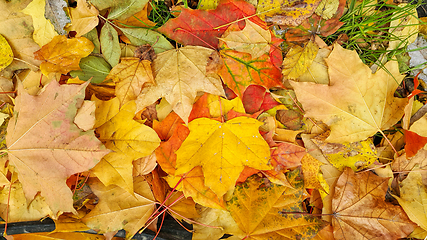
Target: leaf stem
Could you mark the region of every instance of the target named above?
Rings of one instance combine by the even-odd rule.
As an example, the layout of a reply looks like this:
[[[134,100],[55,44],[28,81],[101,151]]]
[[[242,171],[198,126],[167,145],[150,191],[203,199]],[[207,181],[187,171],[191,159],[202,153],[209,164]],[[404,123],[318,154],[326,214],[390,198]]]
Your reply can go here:
[[[382,134],[384,138],[388,143],[396,154],[398,157],[399,155],[399,154],[393,145],[381,129],[379,129],[379,132]]]

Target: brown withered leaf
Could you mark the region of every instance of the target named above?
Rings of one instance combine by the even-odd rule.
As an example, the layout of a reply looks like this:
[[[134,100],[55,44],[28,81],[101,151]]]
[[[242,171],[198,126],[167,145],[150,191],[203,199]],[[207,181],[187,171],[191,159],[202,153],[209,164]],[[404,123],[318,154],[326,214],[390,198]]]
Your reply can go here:
[[[334,229],[334,236],[336,240],[345,239],[375,239],[392,240],[407,237],[415,228],[417,225],[410,221],[406,214],[400,206],[396,206],[384,200],[387,190],[389,179],[380,177],[371,172],[363,172],[355,174],[351,168],[346,168],[338,180],[335,189],[335,194],[332,202],[332,206],[335,216],[332,221]]]

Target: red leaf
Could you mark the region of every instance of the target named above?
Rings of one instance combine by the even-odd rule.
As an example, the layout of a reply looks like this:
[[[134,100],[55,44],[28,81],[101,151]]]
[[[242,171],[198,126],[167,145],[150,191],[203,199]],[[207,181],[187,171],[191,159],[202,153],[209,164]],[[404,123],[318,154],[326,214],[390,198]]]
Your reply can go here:
[[[422,91],[418,89],[417,89],[419,85],[419,82],[418,77],[421,72],[420,72],[415,76],[414,81],[414,89],[411,93],[411,94],[408,95],[408,99],[409,99],[422,92],[425,92],[423,91]]]
[[[153,122],[153,128],[156,132],[161,140],[165,141],[169,139],[172,135],[175,129],[178,125],[180,125],[184,124],[184,122],[175,112],[171,112],[164,120],[160,122],[156,121]]]
[[[280,104],[272,98],[270,93],[265,91],[267,90],[263,87],[258,85],[250,85],[245,91],[243,95],[242,101],[246,112],[251,114],[261,110],[264,111],[268,110]]]
[[[267,88],[278,87],[283,87],[281,79],[281,71],[273,65],[268,54],[265,54],[256,59],[253,59],[250,54],[231,50],[223,50],[220,52],[224,63],[218,73],[226,85],[231,89],[240,97],[242,97],[244,92],[249,85],[254,84],[262,85]]]
[[[415,156],[418,151],[424,147],[427,142],[427,137],[423,137],[414,132],[406,130],[405,131],[405,136],[406,146],[405,144],[406,157],[409,158]]]
[[[275,168],[276,171],[279,171],[283,169],[287,169],[300,166],[301,164],[301,159],[305,156],[306,152],[305,148],[299,146],[291,143],[283,142],[279,144],[278,143],[277,148],[276,148],[272,150],[271,156],[272,158],[271,163]]]
[[[160,32],[164,34],[168,37],[176,41],[185,45],[194,45],[215,48],[218,46],[218,38],[224,33],[228,26],[227,25],[218,29],[213,29],[215,28],[245,17],[253,15],[256,13],[255,7],[243,0],[221,0],[218,6],[215,10],[201,10],[183,9],[180,15],[176,18],[170,20],[158,30]],[[266,25],[256,16],[249,18],[249,19],[261,26]],[[243,29],[245,25],[245,21],[240,21],[239,24],[240,29]]]
[[[325,37],[330,35],[336,32],[344,23],[339,21],[340,17],[343,15],[346,2],[346,0],[339,0],[339,6],[336,13],[334,17],[326,21],[322,18],[316,14],[314,14],[309,18],[305,19],[299,26],[290,29],[286,32],[285,36],[287,41],[304,41],[309,39],[315,34],[319,34]]]
[[[193,105],[193,107],[189,117],[188,122],[190,122],[195,119],[204,117],[208,118],[212,117],[210,115],[208,106],[207,101],[208,93],[206,93],[200,97]]]

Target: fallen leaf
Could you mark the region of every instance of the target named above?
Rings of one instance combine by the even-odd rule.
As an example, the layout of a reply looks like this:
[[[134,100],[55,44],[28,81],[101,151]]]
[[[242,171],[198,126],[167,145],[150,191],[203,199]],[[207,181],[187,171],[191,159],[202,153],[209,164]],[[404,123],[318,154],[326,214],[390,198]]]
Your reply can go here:
[[[123,189],[117,186],[111,186],[107,187],[97,180],[89,180],[89,186],[99,198],[99,202],[93,210],[82,219],[83,222],[92,229],[97,229],[101,233],[111,232],[123,229],[126,231],[126,239],[129,239],[137,233],[139,229],[143,227],[155,208],[155,199],[148,184],[143,177],[137,177],[133,179],[134,191],[130,193]]]
[[[283,87],[281,80],[281,72],[272,63],[268,54],[265,54],[258,58],[253,59],[250,54],[239,52],[232,50],[221,50],[220,53],[223,60],[224,64],[218,73],[230,89],[232,89],[241,99],[244,92],[249,85],[253,84],[262,85],[268,89],[274,87]]]
[[[88,56],[86,57],[81,59],[79,66],[81,70],[76,70],[70,71],[70,75],[75,78],[75,77],[79,77],[79,79],[86,81],[90,79],[91,79],[91,83],[98,84],[104,81],[104,80],[111,70],[111,66],[108,62],[104,60],[104,58],[93,56]]]
[[[348,143],[341,144],[337,143],[326,143],[319,139],[314,138],[313,141],[322,151],[325,156],[331,164],[339,170],[343,171],[345,167],[349,167],[356,171],[364,169],[368,167],[372,164],[377,160],[377,155],[375,147],[371,139],[368,139],[363,141]]]
[[[240,230],[237,224],[228,211],[223,210],[219,209],[207,208],[203,208],[200,212],[200,217],[194,220],[198,222],[208,226],[215,226],[213,227],[207,227],[202,225],[196,224],[193,226],[194,230],[193,235],[193,240],[218,239],[219,239],[226,233],[233,233],[234,235],[238,235],[244,237],[244,233]]]
[[[73,122],[77,111],[83,102],[85,89],[88,84],[78,85],[59,85],[55,80],[46,87],[44,92],[38,96],[31,96],[24,91],[21,85],[18,86],[18,95],[15,101],[14,115],[9,122],[6,139],[9,157],[12,165],[16,167],[19,179],[22,184],[26,198],[31,201],[39,190],[53,212],[54,217],[60,212],[74,212],[71,190],[66,186],[65,182],[68,177],[79,172],[86,171],[96,165],[104,155],[109,152],[95,136],[93,131],[82,132]]]
[[[64,36],[60,35],[53,38],[52,41],[42,47],[41,49],[34,53],[34,58],[39,60],[43,60],[40,66],[42,73],[48,77],[49,73],[56,72],[65,74],[72,70],[80,70],[79,63],[80,59],[87,56],[91,53],[94,48],[94,46],[91,41],[84,37],[80,37],[71,39],[68,39]]]
[[[99,21],[98,16],[99,12],[94,6],[84,0],[77,0],[77,7],[73,8],[69,6],[66,11],[68,11],[71,20],[71,24],[66,24],[68,25],[64,28],[68,31],[76,31],[76,37],[79,37],[87,33],[93,29],[97,26]],[[105,24],[108,25],[110,24]]]
[[[7,219],[8,223],[15,222],[36,221],[49,215],[51,216],[52,212],[43,197],[37,194],[34,199],[30,202],[28,202],[24,194],[24,191],[20,182],[14,182],[11,186],[7,183],[4,187],[0,192],[0,215],[3,219]]]
[[[91,3],[99,10],[109,9],[108,19],[124,20],[130,17],[139,12],[145,7],[148,2],[148,0],[122,0],[119,5],[117,1],[111,0],[91,0]]]
[[[133,161],[133,172],[132,176],[136,177],[138,176],[142,176],[146,175],[150,173],[155,169],[157,165],[156,156],[153,152],[151,155],[144,157],[138,159]]]
[[[130,26],[140,27],[147,28],[153,27],[157,24],[148,19],[148,11],[149,7],[152,7],[148,4],[146,4],[144,8],[142,10],[126,19],[121,21],[117,20],[113,21],[119,26],[123,27]]]
[[[323,19],[328,20],[332,18],[335,14],[338,9],[339,4],[339,0],[322,0],[318,6],[315,11],[315,13],[323,18]]]
[[[48,240],[46,239],[53,240],[57,239],[66,240],[98,240],[105,239],[105,238],[95,234],[82,232],[76,232],[68,233],[56,232],[52,233],[40,232],[33,232],[35,233],[15,234],[13,235],[13,239],[16,240],[23,240],[31,238],[31,239],[36,240]],[[111,240],[120,240],[124,238],[114,237],[109,239]]]
[[[154,62],[154,67],[155,83],[143,88],[141,93],[136,100],[137,104],[137,112],[156,101],[163,96],[171,105],[174,111],[187,123],[197,92],[202,91],[217,95],[224,96],[221,80],[218,75],[206,75],[206,68],[207,60],[213,50],[197,46],[188,46],[182,48],[171,50],[158,54]]]
[[[169,212],[174,218],[180,220],[178,221],[182,221],[184,218],[191,219],[197,218],[200,216],[199,215],[196,209],[196,203],[190,198],[185,197],[178,200],[178,198],[182,196],[183,194],[184,193],[177,191],[179,192],[174,192],[172,196],[166,200],[165,205],[169,207],[172,203],[174,204],[170,207]]]
[[[0,1],[0,13],[2,17],[0,21],[0,34],[6,38],[13,51],[14,57],[25,61],[26,63],[19,61],[15,61],[11,63],[8,68],[2,71],[2,76],[11,78],[15,69],[25,69],[30,68],[34,71],[37,71],[32,65],[38,66],[41,61],[34,59],[33,53],[41,48],[39,46],[33,39],[34,28],[28,26],[32,26],[32,17],[21,12],[31,1],[27,0],[25,1],[17,1],[12,3],[5,1]],[[6,72],[9,76],[5,76]],[[10,71],[6,70],[10,69]]]
[[[411,222],[401,207],[397,206],[385,201],[385,196],[387,191],[389,179],[380,177],[371,172],[364,172],[355,174],[351,168],[346,168],[337,181],[334,198],[332,203],[333,207],[334,215],[332,222],[334,229],[334,235],[335,239],[372,239],[377,238],[393,240],[391,239],[406,238],[415,228],[417,225]]]
[[[245,19],[245,28],[240,31],[226,31],[219,39],[227,44],[230,49],[235,50],[241,52],[249,53],[253,58],[257,58],[266,53],[270,53],[270,44],[272,39],[270,31],[264,29],[253,22]]]
[[[104,185],[108,186],[112,184],[116,184],[131,193],[134,188],[132,185],[132,173],[133,167],[132,162],[140,158],[148,156],[159,146],[160,140],[154,130],[145,125],[133,120],[136,106],[134,101],[129,102],[119,109],[119,99],[115,98],[105,102],[95,98],[97,108],[95,113],[96,119],[102,119],[103,125],[96,124],[97,128],[96,130],[99,135],[99,139],[103,142],[106,147],[113,151],[105,156],[100,163],[95,166],[91,171],[101,180]]]
[[[180,15],[176,18],[171,19],[157,30],[168,37],[176,41],[185,45],[189,45],[209,47],[214,49],[218,47],[218,38],[224,33],[228,26],[227,24],[243,17],[251,16],[255,14],[255,7],[243,0],[220,0],[218,7],[214,10],[194,10],[187,8],[182,9]],[[249,19],[252,21],[262,24],[262,21],[256,16]],[[239,22],[240,29],[244,28],[244,22]]]
[[[101,29],[100,36],[100,40],[101,50],[104,57],[111,66],[114,67],[119,63],[121,52],[118,35],[117,31],[109,23],[105,23],[103,27]]]
[[[240,113],[245,113],[245,110],[242,102],[240,98],[235,98],[231,100],[224,99],[223,97],[218,96],[210,94],[209,94],[207,98],[207,105],[209,110],[210,116],[210,117],[215,118],[217,118],[223,116],[228,116],[228,113],[233,110],[234,111]],[[229,119],[231,118],[226,118]]]
[[[252,167],[261,170],[269,170],[271,167],[267,165],[270,155],[270,151],[268,145],[259,133],[258,129],[261,123],[255,119],[244,117],[237,117],[225,123],[220,122],[206,118],[196,119],[189,123],[190,134],[176,152],[177,156],[175,175],[183,174],[190,171],[194,166],[202,166],[205,177],[205,185],[213,190],[218,196],[222,196],[229,190],[233,189],[237,179],[244,166]],[[218,168],[213,168],[210,166],[218,166]]]
[[[0,33],[0,71],[2,70],[12,63],[13,59],[13,53],[11,48],[6,39]]]
[[[127,58],[122,58],[120,63],[113,68],[103,82],[111,80],[116,84],[115,92],[117,97],[120,101],[120,104],[123,105],[128,102],[136,99],[140,95],[145,84],[154,83],[154,79],[153,74],[151,68],[151,62],[147,60],[142,60],[138,58],[131,57]],[[139,111],[143,109],[142,108],[137,110]]]
[[[400,205],[404,210],[410,219],[423,229],[427,229],[427,195],[426,188],[422,180],[422,173],[416,168],[409,172],[406,178],[399,184],[400,190],[400,196],[394,196],[398,201]]]
[[[272,22],[278,25],[289,25],[298,26],[306,18],[311,16],[319,4],[321,0],[308,0],[299,2],[299,1],[268,0],[267,0],[262,0],[258,2],[257,11],[259,17],[267,22]]]
[[[418,151],[424,147],[427,143],[427,137],[425,137],[418,135],[418,134],[408,130],[405,130],[405,142],[406,142],[405,146],[405,150],[407,158],[410,158],[416,155]]]
[[[298,78],[307,71],[312,64],[318,52],[319,48],[313,41],[310,41],[302,47],[298,45],[293,45],[288,52],[285,57],[283,61],[282,68],[282,73],[284,81],[290,80],[294,80],[298,81]]]
[[[153,48],[157,54],[166,51],[174,49],[174,46],[161,34],[155,31],[149,29],[143,28],[118,28],[126,35],[124,36],[128,37],[131,43],[136,46],[140,46],[146,44],[150,44]]]
[[[423,149],[420,149],[414,156],[410,158],[406,156],[406,153],[402,154],[402,155],[397,157],[392,163],[391,166],[393,171],[396,172],[408,172],[410,171],[416,166],[421,169],[427,169],[427,150]]]
[[[294,89],[299,102],[301,102],[305,111],[305,117],[311,117],[322,121],[329,125],[331,132],[330,136],[325,140],[329,142],[354,142],[366,139],[378,132],[389,128],[402,118],[404,106],[406,105],[408,99],[398,98],[394,97],[394,93],[404,76],[400,74],[396,61],[391,61],[385,64],[385,68],[388,72],[382,69],[378,70],[375,74],[372,74],[370,69],[360,59],[358,55],[355,51],[346,50],[336,43],[334,49],[326,60],[329,68],[330,86],[310,83],[290,82]]]
[[[45,4],[46,6],[45,0],[33,0],[26,8],[21,11],[24,13],[32,16],[34,29],[33,38],[36,43],[41,47],[50,42],[54,37],[58,35],[53,26],[51,22],[45,18]]]
[[[173,175],[166,176],[166,179],[170,187],[178,187],[176,189],[184,192],[185,197],[190,197],[197,203],[203,206],[208,207],[214,209],[225,209],[225,204],[222,196],[219,196],[215,193],[208,187],[205,185],[204,180],[205,180],[204,175],[202,168],[198,166],[194,168],[188,173],[183,176],[174,177]],[[177,185],[179,180],[182,178],[181,184]]]
[[[325,181],[322,174],[321,175],[321,171],[320,167],[324,164],[323,163],[313,157],[309,154],[306,154],[301,160],[301,168],[303,175],[304,182],[305,188],[312,189],[318,189],[323,191],[327,193],[329,192],[329,186]]]
[[[334,14],[332,18],[325,21],[322,17],[316,14],[311,15],[311,17],[305,19],[299,26],[292,28],[288,29],[285,35],[286,40],[291,42],[294,41],[298,42],[299,41],[305,41],[313,37],[313,35],[318,34],[324,37],[328,36],[336,32],[344,23],[339,21],[339,20],[344,13],[346,2],[345,0],[339,0],[339,3],[337,11]]]
[[[261,110],[266,111],[280,104],[280,103],[275,100],[274,99],[271,95],[271,93],[266,91],[265,87],[264,87],[257,85],[251,85],[246,88],[246,89],[243,95],[242,100],[246,113],[252,114]]]
[[[298,235],[300,239],[308,239],[314,236],[321,228],[322,223],[321,220],[313,216],[305,214],[301,204],[303,200],[304,185],[302,179],[298,180],[300,172],[297,170],[290,173],[288,177],[294,188],[290,188],[274,184],[266,186],[263,180],[256,176],[251,177],[244,183],[236,187],[231,198],[227,203],[227,208],[239,227],[245,234],[244,239],[282,239],[287,238],[291,239]]]
[[[96,106],[94,101],[84,101],[82,106],[78,109],[77,113],[74,119],[74,123],[81,129],[84,131],[89,131],[87,130],[93,129],[93,127],[95,123],[95,110]]]
[[[283,142],[279,143],[276,147],[272,148],[271,153],[271,163],[273,167],[274,167],[276,171],[279,171],[283,169],[288,169],[297,167],[301,165],[301,160],[307,152],[306,152],[305,148],[299,146],[291,143]]]
[[[317,54],[312,63],[306,72],[299,76],[299,82],[313,82],[319,84],[329,84],[329,79],[328,68],[326,63],[325,60],[329,55],[331,51],[332,50],[330,50],[326,48],[322,48],[318,50]]]
[[[390,22],[389,32],[393,38],[389,41],[389,45],[386,50],[393,50],[399,48],[405,48],[416,40],[418,36],[420,22],[416,16],[416,8],[411,13],[407,13],[406,17],[396,17],[397,13],[392,15],[394,20]],[[407,3],[402,3],[397,6],[403,9]]]

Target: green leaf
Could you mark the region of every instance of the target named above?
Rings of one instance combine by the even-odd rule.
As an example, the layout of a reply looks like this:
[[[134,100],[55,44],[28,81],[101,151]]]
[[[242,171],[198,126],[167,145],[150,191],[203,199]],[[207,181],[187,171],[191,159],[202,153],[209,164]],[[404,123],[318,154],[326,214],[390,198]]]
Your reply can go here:
[[[148,2],[148,0],[123,0],[119,1],[113,0],[91,0],[90,2],[100,11],[104,9],[110,8],[108,19],[111,19],[124,20],[129,17],[130,17],[139,12],[143,9]]]
[[[78,76],[80,80],[88,81],[92,76],[93,77],[91,81],[93,83],[97,84],[102,82],[109,73],[111,69],[111,67],[107,61],[100,57],[90,56],[87,57],[82,59],[81,58],[80,65],[81,71],[71,71],[70,74],[73,78]]]
[[[132,44],[138,46],[145,44],[149,44],[153,46],[154,50],[157,54],[174,48],[170,42],[161,34],[157,32],[148,29],[142,28],[120,28],[120,30],[124,33],[126,37],[128,37]]]
[[[99,53],[101,52],[100,48],[101,48],[99,39],[98,38],[98,34],[96,29],[92,29],[91,31],[83,35],[85,37],[91,41],[94,45],[95,46],[93,51],[91,52],[94,53]]]
[[[102,27],[100,37],[100,41],[102,53],[105,58],[112,67],[113,67],[119,63],[121,52],[117,31],[109,24],[107,23]]]

